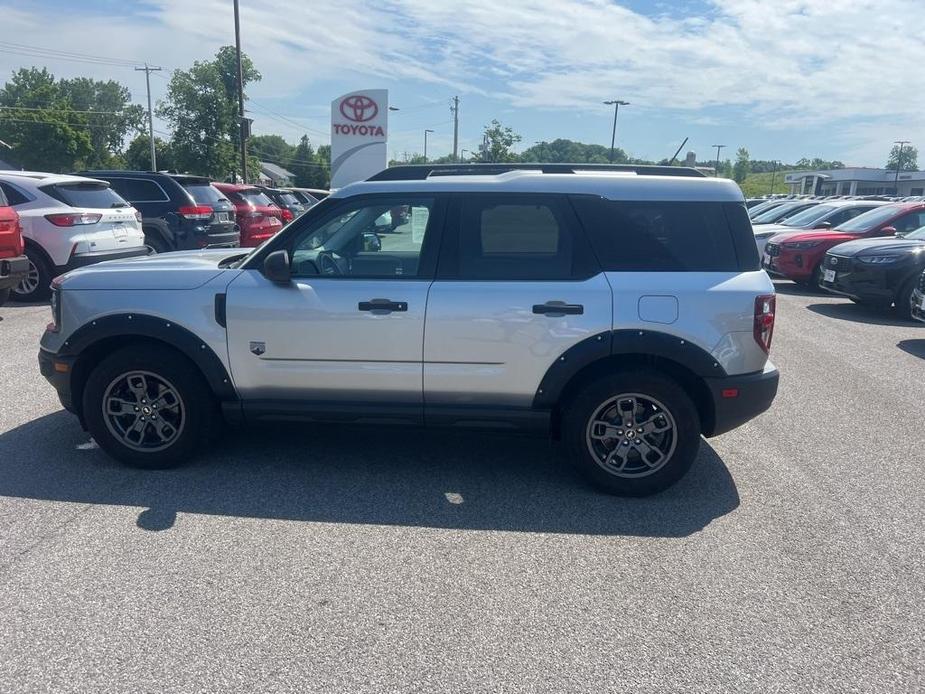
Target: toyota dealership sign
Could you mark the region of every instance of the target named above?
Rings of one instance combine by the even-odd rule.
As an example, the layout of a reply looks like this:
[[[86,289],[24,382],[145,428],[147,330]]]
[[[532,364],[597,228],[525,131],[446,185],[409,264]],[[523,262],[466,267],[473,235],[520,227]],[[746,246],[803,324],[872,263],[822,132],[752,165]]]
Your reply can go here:
[[[331,116],[331,188],[338,188],[358,180],[363,180],[387,167],[388,105],[388,90],[364,90],[347,94],[332,101]]]

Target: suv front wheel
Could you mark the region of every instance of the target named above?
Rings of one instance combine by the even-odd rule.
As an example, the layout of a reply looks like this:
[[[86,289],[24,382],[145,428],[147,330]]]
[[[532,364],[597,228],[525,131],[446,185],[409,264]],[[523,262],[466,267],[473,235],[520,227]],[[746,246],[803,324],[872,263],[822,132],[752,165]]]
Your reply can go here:
[[[594,381],[578,392],[565,411],[563,419],[564,436],[572,459],[581,470],[596,486],[610,493],[626,496],[644,496],[663,491],[681,478],[691,466],[700,446],[700,419],[696,408],[688,395],[676,382],[654,371],[639,370],[620,373]]]
[[[124,463],[132,466],[152,469],[173,467],[188,460],[211,431],[215,422],[215,403],[207,385],[196,367],[183,356],[166,348],[139,345],[122,349],[102,360],[89,376],[83,395],[83,410],[87,426],[92,436],[104,451]]]

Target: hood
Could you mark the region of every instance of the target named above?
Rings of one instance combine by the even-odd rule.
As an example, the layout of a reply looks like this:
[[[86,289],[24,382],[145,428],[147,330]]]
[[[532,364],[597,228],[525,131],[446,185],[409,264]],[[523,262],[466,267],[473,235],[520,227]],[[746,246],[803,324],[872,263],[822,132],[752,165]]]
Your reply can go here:
[[[890,237],[884,238],[858,239],[836,246],[838,255],[850,257],[869,250],[871,254],[892,254],[922,252],[925,248],[925,240],[905,239]]]
[[[792,230],[789,232],[778,234],[772,237],[769,241],[776,243],[784,241],[792,242],[807,241],[818,241],[833,244],[847,242],[855,239],[860,235],[856,234],[836,232],[825,230],[820,230],[796,231]]]
[[[219,267],[223,260],[247,254],[247,249],[208,249],[199,251],[184,251],[103,262],[71,271],[62,276],[62,288],[68,290],[185,290],[198,288],[220,273],[230,271]]]
[[[801,230],[778,224],[761,224],[753,226],[753,231],[756,237],[765,238],[769,238],[777,234],[790,233],[795,233]]]

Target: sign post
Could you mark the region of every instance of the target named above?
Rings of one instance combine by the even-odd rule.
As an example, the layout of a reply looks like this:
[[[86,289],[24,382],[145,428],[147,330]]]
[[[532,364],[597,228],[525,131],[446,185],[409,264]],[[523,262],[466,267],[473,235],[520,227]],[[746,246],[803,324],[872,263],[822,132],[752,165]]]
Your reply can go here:
[[[383,89],[352,92],[333,99],[331,107],[331,188],[339,188],[353,182],[366,179],[387,167],[388,115],[388,91]]]

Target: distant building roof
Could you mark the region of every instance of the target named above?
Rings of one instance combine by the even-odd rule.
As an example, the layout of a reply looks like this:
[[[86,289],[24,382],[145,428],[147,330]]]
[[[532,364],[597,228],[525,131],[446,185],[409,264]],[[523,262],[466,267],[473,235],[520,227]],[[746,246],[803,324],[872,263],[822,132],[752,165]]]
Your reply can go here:
[[[261,169],[266,175],[275,180],[291,179],[295,178],[295,174],[278,165],[268,162],[260,162]]]

